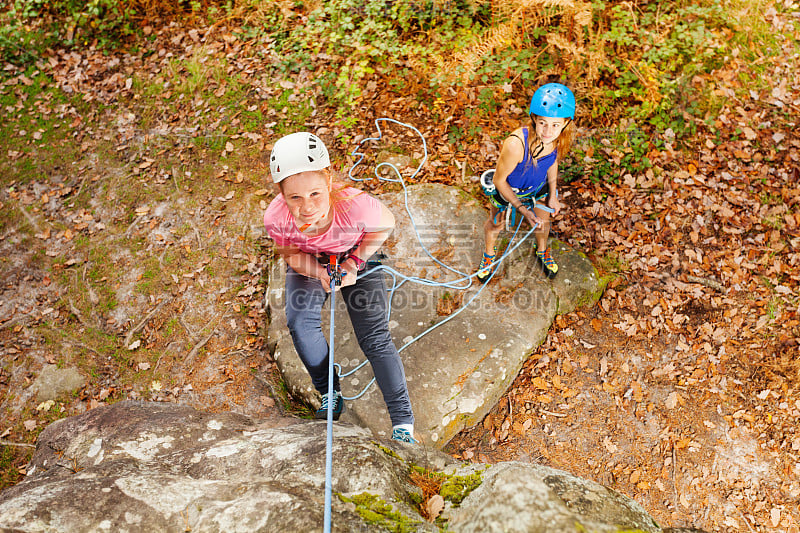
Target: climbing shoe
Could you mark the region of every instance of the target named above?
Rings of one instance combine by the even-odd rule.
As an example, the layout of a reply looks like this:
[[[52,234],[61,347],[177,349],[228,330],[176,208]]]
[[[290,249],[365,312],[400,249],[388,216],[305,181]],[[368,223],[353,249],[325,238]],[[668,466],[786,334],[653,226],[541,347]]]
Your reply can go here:
[[[408,429],[401,427],[394,427],[392,433],[392,440],[395,440],[411,444],[417,444],[418,442],[408,430]]]
[[[549,278],[554,278],[558,271],[558,266],[553,258],[551,254],[551,248],[547,247],[545,250],[541,251],[537,250],[536,254],[542,265],[545,272]]]
[[[345,410],[344,399],[340,391],[334,391],[333,410],[332,416],[333,420],[338,420],[341,414]],[[315,412],[315,419],[327,419],[328,404],[329,396],[328,394],[323,394],[321,407]]]
[[[488,255],[484,252],[476,276],[478,280],[482,283],[486,281],[490,277],[496,266],[493,265],[495,255]]]

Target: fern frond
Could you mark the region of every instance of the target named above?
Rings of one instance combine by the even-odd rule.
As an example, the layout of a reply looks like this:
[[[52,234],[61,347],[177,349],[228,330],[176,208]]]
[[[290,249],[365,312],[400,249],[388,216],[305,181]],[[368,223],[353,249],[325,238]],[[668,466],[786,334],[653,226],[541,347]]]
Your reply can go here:
[[[487,57],[497,49],[504,49],[514,42],[518,34],[517,24],[514,22],[508,22],[492,29],[477,42],[467,49],[463,51],[456,53],[450,61],[445,62],[444,67],[446,72],[453,74],[458,73],[460,66],[463,70],[461,76],[466,81],[483,58]]]
[[[502,22],[486,33],[468,48],[454,53],[448,58],[437,57],[435,61],[440,77],[443,73],[452,78],[460,73],[465,82],[472,75],[482,60],[499,51],[520,42],[522,36],[539,28],[550,28],[556,18],[560,26],[546,36],[547,47],[542,50],[550,49],[558,52],[560,59],[555,67],[558,75],[579,73],[589,84],[599,78],[599,69],[606,61],[602,46],[587,48],[592,45],[592,4],[584,0],[471,0],[478,4],[490,4],[494,19]],[[587,26],[590,38],[586,44],[586,30]]]

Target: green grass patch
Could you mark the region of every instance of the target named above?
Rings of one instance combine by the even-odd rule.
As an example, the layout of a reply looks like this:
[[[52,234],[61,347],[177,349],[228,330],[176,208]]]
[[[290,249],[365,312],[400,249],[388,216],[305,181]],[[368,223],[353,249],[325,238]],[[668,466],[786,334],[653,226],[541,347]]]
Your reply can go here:
[[[600,271],[605,272],[605,273],[616,274],[622,273],[630,271],[630,266],[626,260],[622,256],[622,254],[612,251],[600,256],[594,256],[594,261]]]
[[[5,117],[0,123],[0,153],[7,157],[0,158],[0,179],[4,185],[14,182],[21,183],[47,179],[55,175],[68,175],[72,170],[70,163],[79,159],[79,144],[72,136],[71,122],[75,117],[88,115],[88,105],[76,96],[66,94],[53,86],[53,80],[30,66],[24,74],[31,84],[20,83],[12,87],[5,87],[0,95],[0,101]]]
[[[18,471],[29,462],[33,454],[34,449],[22,446],[12,446],[0,445],[0,491],[15,484],[22,480],[23,475]]]

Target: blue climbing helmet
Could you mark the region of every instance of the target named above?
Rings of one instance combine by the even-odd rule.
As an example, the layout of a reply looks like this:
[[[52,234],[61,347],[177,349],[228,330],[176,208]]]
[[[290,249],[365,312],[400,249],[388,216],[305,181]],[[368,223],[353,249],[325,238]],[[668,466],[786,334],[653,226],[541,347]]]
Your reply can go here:
[[[571,90],[564,85],[559,83],[548,83],[539,88],[532,97],[529,109],[529,115],[534,115],[553,118],[565,118],[574,119],[576,103],[575,98]]]

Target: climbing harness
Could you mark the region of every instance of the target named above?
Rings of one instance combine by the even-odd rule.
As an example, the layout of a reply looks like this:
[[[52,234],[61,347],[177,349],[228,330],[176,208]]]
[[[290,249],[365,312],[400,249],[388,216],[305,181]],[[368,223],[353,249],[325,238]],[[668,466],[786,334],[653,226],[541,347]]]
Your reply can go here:
[[[328,258],[328,262],[326,268],[328,276],[331,278],[332,284],[335,284],[335,286],[341,286],[342,281],[343,273],[341,269],[341,265],[338,261],[338,257],[334,254],[330,254]]]
[[[333,431],[333,412],[336,395],[334,391],[334,351],[335,307],[336,287],[341,286],[343,273],[337,259],[336,255],[331,254],[326,268],[330,279],[331,298],[330,305],[330,319],[328,381],[328,397],[326,445],[325,490],[324,532],[329,533],[331,529],[332,481],[332,453]]]
[[[510,231],[513,226],[517,224],[517,219],[518,209],[509,203],[503,204],[493,200],[492,203],[498,210],[493,219],[493,223],[497,225],[499,221],[498,217],[505,212],[505,227],[506,231]],[[481,187],[485,195],[491,199],[496,195],[496,188],[493,183],[494,169],[490,169],[483,172],[480,178]],[[535,208],[543,210],[554,215],[555,210],[542,203],[537,203],[533,196],[524,196],[517,196],[522,201],[522,205],[532,210]],[[515,194],[519,194],[520,190],[512,187]]]

